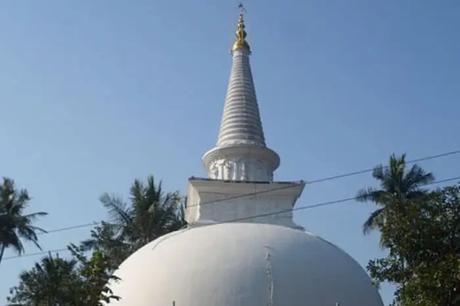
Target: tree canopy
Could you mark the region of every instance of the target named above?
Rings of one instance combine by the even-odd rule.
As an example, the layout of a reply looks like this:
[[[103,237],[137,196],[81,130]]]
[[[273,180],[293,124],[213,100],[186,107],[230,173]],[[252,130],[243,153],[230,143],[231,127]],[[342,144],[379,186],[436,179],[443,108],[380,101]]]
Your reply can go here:
[[[145,183],[138,180],[134,181],[130,189],[130,199],[129,203],[124,202],[120,197],[104,193],[100,199],[101,203],[108,209],[109,215],[109,221],[103,222],[92,231],[91,238],[82,243],[83,247],[87,249],[91,249],[100,251],[107,255],[112,264],[116,267],[128,256],[144,245],[151,241],[172,231],[178,230],[186,224],[183,212],[182,199],[177,192],[173,192],[163,193],[161,182],[156,186],[153,176],[149,176]]]
[[[370,188],[360,191],[358,195],[362,201],[371,201],[378,205],[379,209],[374,212],[364,224],[365,231],[372,229],[379,229],[381,236],[381,243],[388,251],[388,255],[383,258],[371,260],[368,265],[368,269],[374,281],[378,283],[386,281],[396,284],[397,288],[395,295],[394,305],[409,306],[460,306],[460,185],[429,191],[420,188],[432,181],[434,176],[415,165],[407,172],[404,156],[398,158],[393,155],[387,167],[379,166],[374,169],[373,176],[380,182],[381,188],[377,189]]]
[[[109,212],[109,220],[102,222],[91,231],[91,238],[84,241],[79,245],[70,245],[71,257],[67,259],[49,256],[44,258],[29,271],[23,272],[20,276],[20,281],[19,285],[11,289],[11,295],[8,299],[10,305],[24,305],[53,306],[57,305],[98,306],[120,298],[108,286],[109,282],[119,280],[114,272],[121,262],[143,245],[163,235],[180,228],[185,225],[182,209],[182,199],[177,192],[169,193],[164,193],[160,184],[156,185],[151,175],[145,183],[135,180],[130,189],[130,200],[127,204],[118,197],[104,193],[100,199]]]

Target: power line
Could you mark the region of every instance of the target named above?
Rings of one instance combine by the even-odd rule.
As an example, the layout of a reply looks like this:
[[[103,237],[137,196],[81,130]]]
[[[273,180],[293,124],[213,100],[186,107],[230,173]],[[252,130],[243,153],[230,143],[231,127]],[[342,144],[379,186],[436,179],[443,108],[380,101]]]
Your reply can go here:
[[[309,181],[307,181],[307,184],[319,183],[322,182],[337,179],[343,178],[351,176],[363,174],[372,172],[374,168],[368,168],[366,169],[360,170],[341,174],[322,178]],[[418,162],[436,159],[453,155],[460,154],[460,150],[453,150],[455,151],[446,152],[434,155],[424,157],[410,160],[405,162],[407,163],[405,164],[413,164]],[[384,168],[388,168],[390,166],[381,166]]]
[[[187,208],[206,205],[236,199],[253,196],[261,194],[266,193],[297,187],[299,185],[294,183],[289,185],[262,191],[258,191],[215,200],[199,203],[201,204],[194,204],[187,206]],[[333,176],[307,181],[304,183],[309,185],[342,178],[372,172],[374,168],[369,168],[361,170],[350,172]],[[446,152],[434,155],[427,156],[407,161],[406,160],[406,164],[412,164],[417,162],[436,159],[453,155],[460,154],[460,150],[456,150],[454,151]],[[388,168],[390,166],[381,166],[384,168]]]
[[[218,223],[228,223],[240,221],[253,219],[268,216],[298,211],[327,206],[348,202],[354,200],[356,200],[360,197],[355,196],[353,197],[343,198],[341,199],[317,203],[309,205],[303,206],[299,206],[294,208],[262,214],[246,217],[240,218],[224,221]],[[429,183],[420,186],[427,186],[432,185],[439,184],[452,181],[460,180],[460,176],[439,180]]]
[[[253,192],[225,198],[215,200],[187,206],[186,208],[207,205],[226,201],[246,197],[255,196],[261,194],[268,193],[295,187],[299,186],[296,184],[289,184],[289,185],[271,189],[267,190],[257,191]],[[94,226],[102,223],[100,222],[91,222],[93,223],[88,223],[71,226],[53,229],[45,232],[40,232],[36,235],[41,235],[59,232],[82,228]]]
[[[38,235],[47,234],[65,231],[92,226],[94,226],[99,224],[102,222],[91,222],[93,223],[89,223],[77,225],[49,230],[45,232],[40,232],[36,234]],[[20,255],[14,256],[4,257],[3,260],[8,260],[12,259],[25,257],[29,257],[59,252],[68,251],[68,249],[66,248],[62,248],[60,249],[56,249],[32,253],[28,253]]]
[[[36,256],[41,255],[52,253],[67,251],[69,250],[66,248],[62,248],[60,249],[55,249],[38,252],[32,253],[27,253],[20,255],[5,257],[4,256],[3,260],[8,260],[20,258]]]
[[[300,206],[294,208],[277,211],[263,214],[259,214],[251,216],[227,220],[221,222],[213,223],[212,225],[235,222],[253,219],[257,218],[286,213],[317,208],[321,207],[334,205],[348,202],[359,199],[359,197],[356,196],[334,200],[322,202],[318,202],[313,204],[308,205]],[[59,252],[64,251],[68,251],[67,247],[59,249],[45,251],[14,256],[6,257],[2,260],[9,260],[18,258],[36,256],[51,253]],[[421,185],[419,186],[426,186],[439,184],[454,181],[460,180],[460,176],[444,179],[433,181],[433,182]]]
[[[288,184],[288,185],[276,188],[237,195],[220,199],[204,202],[197,204],[188,205],[186,208],[201,206],[242,198],[260,195],[260,194],[269,193],[286,189],[293,188],[298,186],[298,184]],[[311,185],[311,184],[320,183],[337,179],[368,173],[372,172],[374,168],[368,168],[366,169],[360,170],[341,174],[332,176],[325,177],[313,180],[307,181],[304,183]],[[440,154],[432,155],[406,161],[406,164],[412,164],[423,161],[431,160],[444,157],[460,154],[460,150],[456,150],[452,151],[446,152]],[[82,224],[50,230],[37,234],[46,234],[65,231],[71,230],[75,229],[88,227],[100,224],[100,222],[94,222],[90,223]],[[388,166],[381,166],[384,168],[388,168]]]
[[[65,231],[82,228],[93,226],[100,224],[102,222],[92,222],[90,223],[82,224],[71,226],[59,228],[48,230],[45,232],[40,232],[36,234],[39,235],[40,235],[53,233]]]
[[[230,197],[204,202],[197,204],[188,205],[187,208],[199,206],[204,206],[210,204],[214,204],[220,202],[236,199],[247,197],[254,196],[261,194],[266,193],[297,187],[299,185],[294,183],[289,185],[262,191],[256,191],[249,193],[242,194]],[[307,181],[304,183],[309,185],[342,178],[348,177],[356,175],[368,173],[373,171],[373,168],[363,169],[364,170],[355,171],[333,176]],[[460,150],[456,150],[454,151],[446,152],[434,155],[427,156],[407,161],[406,160],[406,164],[413,164],[417,162],[436,159],[453,155],[460,154]],[[390,166],[381,166],[384,168],[388,168]],[[299,182],[304,182],[303,180]]]

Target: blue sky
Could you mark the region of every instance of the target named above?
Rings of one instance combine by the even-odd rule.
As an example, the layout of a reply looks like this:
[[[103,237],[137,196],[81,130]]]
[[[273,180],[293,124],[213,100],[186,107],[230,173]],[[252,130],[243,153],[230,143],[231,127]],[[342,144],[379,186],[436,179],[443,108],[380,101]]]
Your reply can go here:
[[[50,215],[38,222],[43,228],[51,229],[100,220],[107,216],[98,199],[104,191],[125,196],[133,179],[153,174],[169,190],[185,191],[188,176],[206,176],[200,160],[201,155],[215,144],[231,62],[229,53],[238,13],[236,1],[147,1],[83,0],[77,1],[44,0],[40,1],[0,1],[0,175],[14,178],[19,186],[27,188],[32,196],[30,211],[47,211]],[[251,61],[267,144],[281,155],[281,166],[275,175],[278,180],[309,180],[370,167],[387,160],[390,154],[406,152],[409,159],[459,149],[460,43],[457,32],[460,25],[460,1],[444,1],[265,1],[246,1],[248,38],[253,50]],[[295,215],[297,222],[341,247],[365,266],[369,259],[385,255],[378,247],[378,234],[362,236],[361,225],[374,207],[366,204],[350,203],[299,212]],[[368,174],[306,186],[298,206],[356,195],[357,189],[375,184]],[[0,300],[4,301],[10,287],[16,284],[19,272],[30,267],[40,256],[3,261],[0,265]],[[60,248],[88,237],[89,227],[45,235],[40,240],[44,250]],[[459,156],[420,163],[440,179],[460,175]],[[391,299],[392,288],[385,285],[380,291],[387,305]],[[38,251],[28,244],[26,252]],[[5,256],[15,256],[10,250]]]

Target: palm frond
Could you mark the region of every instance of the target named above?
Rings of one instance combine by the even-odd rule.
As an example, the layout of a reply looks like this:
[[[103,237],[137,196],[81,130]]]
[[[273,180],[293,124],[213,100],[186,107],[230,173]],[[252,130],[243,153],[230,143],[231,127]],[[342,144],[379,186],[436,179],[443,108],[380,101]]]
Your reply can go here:
[[[131,187],[130,191],[132,202],[137,201],[143,198],[144,196],[144,188],[143,183],[136,179]]]
[[[385,210],[385,208],[380,208],[371,213],[371,214],[368,218],[363,225],[363,233],[366,234],[371,233],[369,232],[373,230],[380,227],[383,223],[383,214]]]
[[[412,188],[417,188],[418,186],[423,185],[430,183],[435,179],[432,173],[428,173],[420,167],[417,165],[413,165],[405,177],[405,183],[407,191],[414,189]]]
[[[372,174],[372,176],[376,179],[380,181],[383,181],[385,178],[385,169],[382,165],[378,165],[373,169]]]
[[[29,241],[33,242],[36,246],[38,248],[41,250],[41,246],[38,243],[38,238],[36,233],[31,227],[27,226],[22,226],[17,228],[18,234],[23,238],[24,238]]]
[[[26,189],[15,189],[15,185],[13,180],[8,178],[3,178],[3,182],[0,186],[0,244],[6,247],[12,247],[20,254],[25,250],[21,239],[27,240],[33,242],[40,249],[36,231],[45,231],[33,225],[33,222],[39,217],[46,215],[46,212],[39,212],[26,214],[22,214],[27,207],[30,198]]]
[[[15,249],[18,254],[22,254],[24,251],[24,247],[21,241],[18,236],[14,232],[10,232],[9,235],[7,235],[6,243],[3,243],[8,247],[13,247],[13,249]]]
[[[388,204],[389,200],[390,197],[386,191],[378,189],[372,187],[368,187],[368,188],[361,189],[357,194],[356,199],[357,201],[362,202],[374,202],[375,204],[383,206]]]
[[[24,217],[31,220],[35,220],[38,217],[45,216],[49,214],[46,212],[37,212],[33,213],[27,214],[22,217]]]
[[[127,207],[126,203],[122,201],[119,197],[113,196],[108,195],[110,194],[104,193],[100,198],[100,200],[103,204],[109,211],[109,213],[114,222],[123,224],[128,225],[132,223],[132,218],[130,210]]]

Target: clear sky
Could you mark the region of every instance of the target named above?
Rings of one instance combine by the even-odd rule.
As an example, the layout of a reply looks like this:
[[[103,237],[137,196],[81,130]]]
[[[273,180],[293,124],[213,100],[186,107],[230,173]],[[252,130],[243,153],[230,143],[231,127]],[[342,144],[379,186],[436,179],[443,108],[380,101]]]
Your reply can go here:
[[[32,196],[30,211],[46,211],[50,214],[38,224],[45,228],[52,229],[101,220],[107,216],[97,198],[105,191],[126,197],[132,180],[152,174],[169,190],[185,191],[188,176],[206,176],[200,160],[201,155],[215,144],[231,62],[229,50],[232,43],[238,11],[236,1],[154,1],[78,0],[6,1],[0,1],[0,175],[14,178],[19,186],[27,188]],[[288,1],[247,0],[247,36],[253,50],[251,61],[267,144],[281,155],[281,166],[275,175],[278,180],[309,180],[370,167],[387,160],[390,154],[406,152],[409,159],[460,149],[460,77],[460,1],[432,1],[319,1]],[[385,255],[378,247],[378,234],[362,236],[361,225],[373,208],[371,204],[349,203],[295,213],[297,222],[346,250],[364,267],[370,259]],[[297,205],[305,205],[352,196],[362,187],[375,184],[367,174],[307,186]],[[41,257],[5,260],[0,265],[0,305],[4,301],[10,287],[17,284],[17,275]],[[90,227],[40,236],[43,250],[62,248],[87,237]],[[459,156],[454,156],[420,164],[441,179],[460,175]],[[386,304],[391,300],[392,288],[384,285],[381,292]],[[38,251],[33,246],[27,245],[27,253]],[[15,256],[11,250],[5,256]]]

